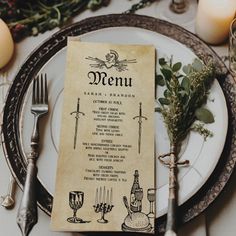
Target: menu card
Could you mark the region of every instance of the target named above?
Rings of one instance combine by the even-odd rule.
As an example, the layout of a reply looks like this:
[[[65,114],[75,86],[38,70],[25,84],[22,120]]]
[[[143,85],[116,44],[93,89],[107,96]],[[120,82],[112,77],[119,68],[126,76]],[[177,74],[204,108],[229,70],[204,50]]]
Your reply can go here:
[[[148,45],[119,45],[107,43],[88,43],[69,39],[67,48],[66,77],[64,87],[64,102],[63,106],[58,164],[51,225],[52,229],[58,231],[118,231],[154,233],[155,205],[156,199],[155,195],[154,120],[154,103],[155,47]]]

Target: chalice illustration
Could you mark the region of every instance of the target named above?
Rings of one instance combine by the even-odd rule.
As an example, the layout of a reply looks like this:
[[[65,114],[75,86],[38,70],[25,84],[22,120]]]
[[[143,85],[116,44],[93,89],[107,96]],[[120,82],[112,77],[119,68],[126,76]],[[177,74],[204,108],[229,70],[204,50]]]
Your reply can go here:
[[[149,188],[147,191],[147,198],[150,203],[150,210],[147,216],[150,218],[154,218],[155,217],[154,210],[155,195],[155,191],[157,191],[153,188]]]
[[[73,211],[73,216],[68,218],[67,221],[71,223],[79,223],[84,221],[82,219],[77,217],[76,214],[79,208],[80,209],[82,207],[84,200],[84,192],[80,191],[72,191],[70,192],[69,193],[69,205],[70,207]]]
[[[109,220],[105,219],[105,214],[109,213],[112,209],[114,206],[112,203],[112,187],[110,190],[106,190],[105,185],[103,189],[102,188],[102,187],[96,189],[95,201],[94,210],[97,213],[101,213],[101,218],[96,221],[99,223],[108,223],[108,221]]]

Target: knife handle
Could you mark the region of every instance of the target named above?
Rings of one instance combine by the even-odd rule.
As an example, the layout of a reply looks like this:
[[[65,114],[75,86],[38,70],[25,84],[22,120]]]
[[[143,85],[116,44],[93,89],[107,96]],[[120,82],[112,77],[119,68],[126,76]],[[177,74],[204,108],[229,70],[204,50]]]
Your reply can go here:
[[[32,157],[28,158],[27,173],[24,188],[23,194],[19,210],[18,209],[17,219],[17,223],[21,230],[22,234],[22,236],[28,236],[31,230],[38,220],[37,204],[36,191],[36,182],[38,169],[36,165],[36,158]]]

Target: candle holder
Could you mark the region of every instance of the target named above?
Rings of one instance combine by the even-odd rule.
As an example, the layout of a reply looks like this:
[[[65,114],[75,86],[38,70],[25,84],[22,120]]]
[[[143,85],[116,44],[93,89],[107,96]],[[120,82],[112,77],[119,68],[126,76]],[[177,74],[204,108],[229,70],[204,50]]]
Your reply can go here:
[[[187,9],[189,4],[188,1],[184,0],[172,0],[170,6],[169,6],[170,8],[174,13],[181,14],[185,12],[186,12]]]
[[[195,0],[162,0],[164,1],[159,1],[156,8],[156,17],[163,19],[182,26],[186,26],[190,25],[194,23],[196,13],[197,5],[197,1]]]
[[[109,220],[105,219],[105,214],[110,213],[112,209],[114,206],[112,203],[112,188],[110,189],[110,193],[108,189],[107,192],[105,186],[102,190],[102,187],[100,187],[99,191],[98,188],[96,189],[95,204],[94,206],[93,204],[94,210],[97,213],[101,213],[101,218],[97,220],[98,223],[102,223],[104,224],[109,222],[107,221]]]
[[[101,204],[97,204],[95,207],[95,205],[93,206],[96,213],[102,212],[101,213],[101,218],[96,221],[99,223],[108,223],[108,221],[109,220],[105,219],[105,214],[109,213],[112,209],[113,207],[114,206],[106,203],[100,203]]]

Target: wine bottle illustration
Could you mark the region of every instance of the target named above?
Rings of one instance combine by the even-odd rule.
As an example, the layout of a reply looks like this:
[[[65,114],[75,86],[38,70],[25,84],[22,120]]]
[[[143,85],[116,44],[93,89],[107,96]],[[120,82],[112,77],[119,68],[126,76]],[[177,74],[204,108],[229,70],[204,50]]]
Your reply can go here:
[[[141,212],[142,210],[142,205],[143,193],[143,189],[140,187],[139,182],[139,175],[138,170],[135,170],[134,177],[133,185],[132,186],[130,196],[130,208],[132,212]]]

